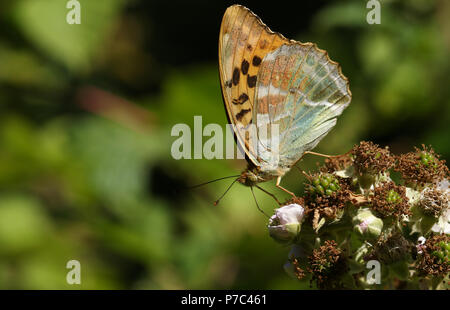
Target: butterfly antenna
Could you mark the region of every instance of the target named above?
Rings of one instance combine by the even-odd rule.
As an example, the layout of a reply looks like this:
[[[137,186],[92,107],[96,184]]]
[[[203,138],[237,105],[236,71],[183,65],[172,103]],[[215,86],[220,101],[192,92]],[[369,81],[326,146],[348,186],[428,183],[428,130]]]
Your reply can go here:
[[[230,185],[224,193],[214,202],[214,206],[217,206],[222,198],[223,198],[235,183],[238,179],[237,177]]]
[[[189,189],[191,189],[206,185],[214,182],[230,178],[235,178],[241,176],[239,175],[232,175],[234,176],[229,176],[220,178],[206,182],[189,187]]]
[[[258,201],[257,203],[256,197],[254,193],[253,187],[250,187],[252,194],[256,204],[258,210],[264,215],[268,218],[270,218],[259,206]]]

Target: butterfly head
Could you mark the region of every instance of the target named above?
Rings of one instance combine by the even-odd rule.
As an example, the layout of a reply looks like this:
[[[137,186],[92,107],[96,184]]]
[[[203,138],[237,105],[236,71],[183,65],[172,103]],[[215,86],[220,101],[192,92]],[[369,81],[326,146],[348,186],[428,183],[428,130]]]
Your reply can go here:
[[[238,182],[246,186],[250,186],[251,187],[257,184],[257,183],[264,182],[268,180],[261,171],[259,167],[254,167],[250,166],[245,170],[243,171],[238,179]]]

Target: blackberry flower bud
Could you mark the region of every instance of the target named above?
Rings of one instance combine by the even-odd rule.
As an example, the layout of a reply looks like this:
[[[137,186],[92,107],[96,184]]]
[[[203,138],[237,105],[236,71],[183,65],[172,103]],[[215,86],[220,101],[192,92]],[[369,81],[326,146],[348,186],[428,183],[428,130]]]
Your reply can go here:
[[[353,223],[355,232],[365,237],[374,239],[378,237],[381,233],[383,226],[383,221],[372,214],[372,213],[368,208],[358,209],[357,215],[353,217]]]
[[[297,204],[290,204],[279,208],[275,210],[275,213],[269,220],[268,230],[270,235],[275,241],[286,244],[293,242],[297,239],[301,228],[301,224],[304,216],[304,208]]]

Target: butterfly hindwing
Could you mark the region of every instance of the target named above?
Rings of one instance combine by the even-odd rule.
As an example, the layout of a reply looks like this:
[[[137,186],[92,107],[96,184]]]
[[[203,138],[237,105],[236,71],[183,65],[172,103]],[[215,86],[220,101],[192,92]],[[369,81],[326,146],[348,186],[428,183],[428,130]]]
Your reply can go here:
[[[339,65],[330,60],[326,52],[317,48],[314,44],[294,42],[288,45],[283,45],[276,50],[266,55],[261,65],[260,78],[257,85],[254,113],[254,117],[257,128],[270,124],[278,124],[280,136],[279,143],[279,149],[281,164],[290,167],[299,159],[304,152],[313,148],[328,132],[336,124],[336,118],[350,104],[351,96],[347,79],[342,75]]]

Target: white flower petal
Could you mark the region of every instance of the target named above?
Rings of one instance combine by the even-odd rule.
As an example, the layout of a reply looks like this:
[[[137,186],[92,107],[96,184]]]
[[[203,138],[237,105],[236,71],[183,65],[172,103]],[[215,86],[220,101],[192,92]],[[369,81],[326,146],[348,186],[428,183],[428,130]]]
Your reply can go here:
[[[277,219],[278,219],[280,224],[283,225],[296,223],[300,223],[302,221],[304,214],[304,208],[301,206],[297,204],[290,204],[277,209],[276,208],[275,215]]]

